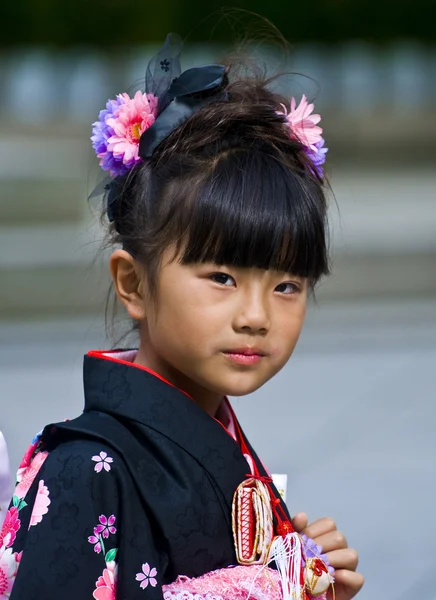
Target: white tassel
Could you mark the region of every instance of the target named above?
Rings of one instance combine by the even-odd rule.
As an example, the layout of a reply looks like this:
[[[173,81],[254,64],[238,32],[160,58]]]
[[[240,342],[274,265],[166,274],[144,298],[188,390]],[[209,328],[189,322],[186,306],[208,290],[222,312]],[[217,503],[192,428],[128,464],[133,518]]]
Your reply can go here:
[[[285,536],[279,536],[274,539],[271,546],[269,556],[268,563],[275,561],[280,576],[283,594],[283,600],[302,600],[304,591],[304,583],[301,583],[302,552],[301,541],[299,535],[295,533],[289,533]]]

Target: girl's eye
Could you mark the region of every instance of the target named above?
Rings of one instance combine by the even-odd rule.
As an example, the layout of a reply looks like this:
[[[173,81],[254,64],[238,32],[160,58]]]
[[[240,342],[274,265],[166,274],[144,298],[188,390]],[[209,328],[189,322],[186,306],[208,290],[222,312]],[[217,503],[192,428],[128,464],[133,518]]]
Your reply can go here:
[[[227,286],[231,286],[236,285],[236,283],[234,279],[229,275],[225,273],[223,273],[218,272],[210,275],[209,278],[213,281],[221,285]]]
[[[276,291],[283,294],[288,295],[296,293],[300,291],[300,288],[295,284],[290,282],[286,282],[278,285],[275,289],[275,291]]]

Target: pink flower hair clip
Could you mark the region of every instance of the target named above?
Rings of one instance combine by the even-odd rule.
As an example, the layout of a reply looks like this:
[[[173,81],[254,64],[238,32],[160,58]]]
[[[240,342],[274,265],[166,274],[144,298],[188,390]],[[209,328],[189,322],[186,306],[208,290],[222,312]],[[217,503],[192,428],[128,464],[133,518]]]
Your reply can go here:
[[[137,91],[131,99],[127,93],[119,94],[115,100],[108,100],[106,108],[100,111],[98,120],[93,125],[92,145],[100,161],[100,165],[103,170],[108,171],[111,177],[122,176],[131,170],[137,163],[142,161],[138,154],[141,134],[155,122],[157,115],[158,98],[152,94],[148,94]]]
[[[119,94],[115,100],[108,100],[105,110],[101,110],[97,121],[92,126],[92,145],[100,161],[100,167],[105,171],[109,171],[110,177],[127,174],[137,163],[142,161],[138,154],[141,135],[156,121],[158,99],[152,94],[144,94],[138,90],[132,99],[128,94]]]
[[[278,114],[284,115],[289,126],[290,130],[290,137],[298,139],[305,147],[305,152],[312,162],[317,175],[323,178],[323,170],[322,166],[325,162],[328,148],[324,147],[325,141],[322,136],[323,129],[317,125],[321,119],[320,114],[312,114],[314,109],[314,103],[308,103],[306,96],[304,94],[298,107],[294,97],[291,98],[290,108],[289,112],[284,104],[282,104],[283,111],[278,111]]]

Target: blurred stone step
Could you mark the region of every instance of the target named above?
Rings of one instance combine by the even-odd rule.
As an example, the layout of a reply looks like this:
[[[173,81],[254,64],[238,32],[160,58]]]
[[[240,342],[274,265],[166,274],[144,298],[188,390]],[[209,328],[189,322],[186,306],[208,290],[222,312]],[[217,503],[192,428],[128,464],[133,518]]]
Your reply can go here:
[[[108,269],[91,265],[77,265],[51,266],[34,268],[26,267],[11,269],[0,269],[0,318],[15,319],[51,318],[58,315],[104,314],[106,297],[110,284]]]
[[[92,261],[101,249],[103,234],[96,223],[87,223],[81,220],[80,223],[69,224],[67,223],[51,225],[46,223],[33,223],[29,225],[0,227],[0,268],[8,269],[21,268],[34,268],[56,267],[60,268],[73,265],[78,266]]]
[[[58,223],[80,223],[83,219],[86,200],[86,185],[78,180],[65,180],[61,183],[55,180],[37,180],[9,179],[0,183],[0,222],[3,226],[22,226],[28,224],[38,225],[45,224],[49,226]]]
[[[400,300],[411,298],[427,298],[434,299],[436,309],[436,252],[422,253],[403,253],[399,252],[394,254],[383,254],[377,253],[365,254],[341,254],[333,255],[333,264],[332,275],[320,283],[316,293],[319,298],[328,301],[378,298],[396,298]]]
[[[4,134],[0,139],[0,224],[4,226],[48,223],[77,223],[86,217],[87,198],[92,181],[97,175],[98,168],[89,142],[83,134],[78,139],[74,135],[50,136],[44,131],[29,131],[26,136],[19,128],[15,133]]]

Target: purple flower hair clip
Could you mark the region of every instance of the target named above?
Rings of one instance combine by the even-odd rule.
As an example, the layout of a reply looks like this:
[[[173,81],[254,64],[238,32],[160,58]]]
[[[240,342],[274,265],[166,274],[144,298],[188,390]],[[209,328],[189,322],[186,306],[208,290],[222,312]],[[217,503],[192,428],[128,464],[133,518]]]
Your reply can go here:
[[[106,108],[100,111],[98,120],[93,125],[92,145],[100,161],[100,165],[103,170],[108,171],[111,177],[122,176],[131,170],[135,164],[142,161],[138,154],[139,144],[142,133],[154,123],[157,116],[157,109],[158,99],[152,94],[148,94],[137,91],[131,99],[127,93],[119,94],[115,100],[108,100]]]
[[[323,176],[323,165],[325,161],[328,148],[324,147],[325,141],[322,136],[323,129],[317,125],[321,119],[320,114],[312,114],[314,108],[314,104],[308,102],[304,94],[298,107],[295,98],[292,96],[289,112],[284,105],[281,105],[283,110],[278,113],[284,115],[290,128],[291,138],[297,138],[305,147],[305,152],[312,162],[317,175],[322,178]]]

